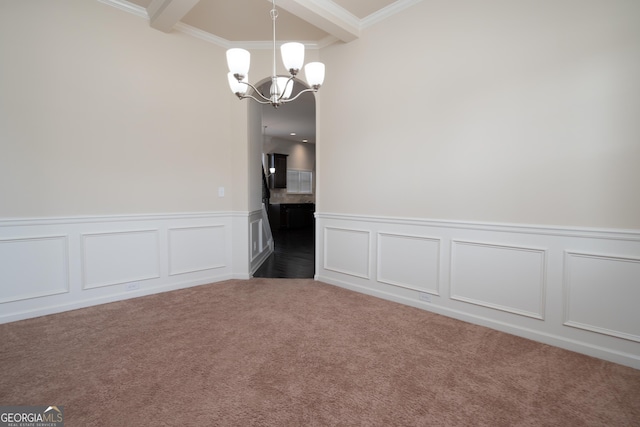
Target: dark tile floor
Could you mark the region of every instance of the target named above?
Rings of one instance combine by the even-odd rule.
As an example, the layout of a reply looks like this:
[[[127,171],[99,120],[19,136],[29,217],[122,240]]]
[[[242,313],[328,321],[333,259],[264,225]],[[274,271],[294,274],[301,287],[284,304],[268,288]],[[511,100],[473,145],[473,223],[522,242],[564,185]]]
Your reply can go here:
[[[273,229],[272,232],[274,240],[274,252],[270,256],[253,275],[254,277],[271,278],[313,278],[315,269],[315,228],[312,226],[310,227],[291,229]]]

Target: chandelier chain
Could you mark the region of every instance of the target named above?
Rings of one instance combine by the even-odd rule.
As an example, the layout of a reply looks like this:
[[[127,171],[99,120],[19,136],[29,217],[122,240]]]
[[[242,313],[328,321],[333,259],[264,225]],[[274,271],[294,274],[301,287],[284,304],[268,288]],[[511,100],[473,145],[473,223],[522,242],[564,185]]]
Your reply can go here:
[[[271,75],[275,76],[276,74],[276,20],[278,16],[278,12],[275,5],[275,0],[272,0],[272,8],[270,12],[270,15],[272,19],[273,51],[273,74]]]

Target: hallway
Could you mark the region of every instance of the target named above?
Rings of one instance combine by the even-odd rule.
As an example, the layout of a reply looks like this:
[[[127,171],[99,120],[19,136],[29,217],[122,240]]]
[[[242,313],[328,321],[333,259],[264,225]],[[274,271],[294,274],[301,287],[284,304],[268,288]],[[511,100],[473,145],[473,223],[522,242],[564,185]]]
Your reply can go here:
[[[254,277],[271,278],[313,278],[315,270],[315,230],[312,225],[311,227],[288,229],[272,229],[275,248],[274,252],[253,275]]]

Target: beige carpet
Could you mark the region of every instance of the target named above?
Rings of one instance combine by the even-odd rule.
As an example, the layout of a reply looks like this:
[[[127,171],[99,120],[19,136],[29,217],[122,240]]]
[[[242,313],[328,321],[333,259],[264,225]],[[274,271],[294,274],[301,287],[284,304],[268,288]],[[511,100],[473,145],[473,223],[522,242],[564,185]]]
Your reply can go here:
[[[249,281],[231,281],[150,296],[8,324],[0,325],[0,405],[64,405],[66,426],[588,426],[640,426],[640,371],[306,279],[253,279]]]

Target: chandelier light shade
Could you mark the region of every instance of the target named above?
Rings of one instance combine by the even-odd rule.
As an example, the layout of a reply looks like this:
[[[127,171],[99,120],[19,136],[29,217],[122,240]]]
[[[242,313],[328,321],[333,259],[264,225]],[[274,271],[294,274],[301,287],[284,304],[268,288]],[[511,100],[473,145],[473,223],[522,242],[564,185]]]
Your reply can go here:
[[[248,75],[246,73],[241,80],[238,80],[232,72],[228,72],[228,80],[231,90],[235,93],[239,93],[243,95],[245,94],[249,86],[246,83],[248,79]]]
[[[288,78],[284,77],[278,77],[277,80],[278,92],[282,95],[282,99],[285,100],[289,99],[291,96],[293,88],[293,84],[287,84],[289,80]]]
[[[311,62],[305,66],[305,74],[307,82],[311,87],[320,87],[323,83],[325,71],[325,67],[323,63],[317,62]]]
[[[227,50],[226,55],[229,70],[228,81],[232,92],[240,99],[250,98],[261,104],[270,104],[276,108],[282,104],[293,101],[305,92],[317,92],[323,83],[325,70],[324,64],[317,62],[312,62],[304,66],[306,79],[310,88],[302,90],[291,99],[295,78],[304,64],[304,53],[305,48],[302,43],[292,42],[282,44],[280,48],[283,64],[289,73],[289,77],[277,76],[276,71],[276,21],[278,14],[275,5],[275,0],[272,0],[272,7],[270,14],[272,19],[273,41],[273,70],[269,97],[262,95],[248,80],[248,74],[250,66],[250,52],[240,48],[232,48]],[[250,87],[259,98],[247,93]]]
[[[238,48],[233,48],[227,50],[226,54],[229,70],[233,75],[237,75],[244,76],[248,73],[250,66],[250,53],[246,50]]]
[[[286,43],[281,46],[281,54],[284,66],[288,70],[290,74],[296,74],[302,67],[304,63],[304,44],[295,42],[289,42],[291,43]]]

